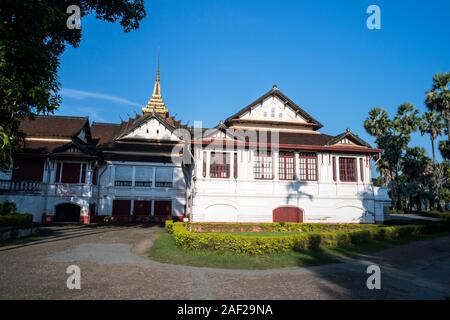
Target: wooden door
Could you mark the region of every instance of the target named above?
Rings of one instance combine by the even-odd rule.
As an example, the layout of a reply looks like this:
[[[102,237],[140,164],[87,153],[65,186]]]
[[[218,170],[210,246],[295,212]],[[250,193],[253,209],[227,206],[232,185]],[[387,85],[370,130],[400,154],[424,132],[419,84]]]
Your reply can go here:
[[[273,222],[292,222],[299,223],[303,222],[303,212],[300,208],[296,207],[293,207],[287,206],[285,207],[280,207],[273,210]]]

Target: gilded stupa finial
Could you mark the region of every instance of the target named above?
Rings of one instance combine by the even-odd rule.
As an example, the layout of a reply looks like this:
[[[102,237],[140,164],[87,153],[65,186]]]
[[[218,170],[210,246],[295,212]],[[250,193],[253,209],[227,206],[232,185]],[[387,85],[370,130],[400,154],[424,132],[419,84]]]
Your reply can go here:
[[[158,62],[157,66],[156,79],[155,81],[152,95],[146,106],[143,107],[142,110],[144,114],[155,112],[163,116],[168,116],[168,109],[165,105],[164,101],[161,94],[160,77],[160,58],[159,49],[158,51]]]

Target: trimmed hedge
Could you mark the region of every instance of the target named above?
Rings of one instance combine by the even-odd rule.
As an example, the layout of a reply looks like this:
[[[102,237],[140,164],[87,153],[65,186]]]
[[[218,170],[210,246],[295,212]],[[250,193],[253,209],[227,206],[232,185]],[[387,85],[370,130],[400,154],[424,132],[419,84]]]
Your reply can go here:
[[[14,214],[12,215],[1,215],[0,218],[0,226],[8,226],[19,225],[28,224],[32,222],[33,220],[33,215],[31,214]]]
[[[336,247],[346,245],[364,243],[376,240],[392,240],[417,235],[448,230],[448,225],[426,224],[422,225],[376,226],[356,230],[317,232],[293,232],[292,235],[284,235],[267,237],[258,235],[252,236],[229,233],[215,233],[193,232],[187,230],[184,223],[174,223],[169,220],[166,224],[167,231],[173,234],[177,246],[186,249],[200,249],[213,250],[219,252],[229,252],[241,254],[256,255],[287,252],[293,250],[299,251],[306,250],[318,250],[325,248]]]
[[[317,232],[342,231],[352,231],[377,227],[376,225],[370,224],[354,224],[346,223],[348,224],[314,223],[290,223],[281,222],[277,223],[260,223],[256,224],[246,223],[190,223],[189,226],[192,231],[197,232],[228,232],[232,233],[241,232]]]
[[[446,219],[450,219],[450,212],[448,211],[443,212],[435,211],[430,211],[428,212],[421,212],[420,215],[421,215],[434,218]]]
[[[173,228],[174,222],[171,220],[166,220],[165,223],[165,227],[168,233],[172,234],[173,232]]]

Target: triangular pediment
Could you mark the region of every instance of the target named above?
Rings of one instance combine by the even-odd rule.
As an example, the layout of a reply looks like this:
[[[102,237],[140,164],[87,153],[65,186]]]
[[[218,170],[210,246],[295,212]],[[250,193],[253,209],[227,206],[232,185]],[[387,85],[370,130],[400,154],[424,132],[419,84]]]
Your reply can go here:
[[[171,141],[179,141],[179,138],[172,132],[176,129],[169,124],[163,119],[155,115],[150,115],[144,117],[118,138],[119,139],[137,139],[148,140]]]
[[[226,124],[240,122],[257,123],[259,122],[279,124],[294,125],[309,127],[315,130],[321,128],[322,124],[316,120],[286,96],[275,86],[270,91],[227,119],[225,122]]]
[[[348,131],[336,136],[327,143],[327,145],[340,146],[354,146],[367,147],[371,148],[370,144],[369,144],[348,130]]]
[[[95,151],[87,145],[83,145],[75,141],[73,141],[69,143],[61,146],[54,149],[52,153],[62,155],[60,154],[77,155],[91,155],[96,152]]]

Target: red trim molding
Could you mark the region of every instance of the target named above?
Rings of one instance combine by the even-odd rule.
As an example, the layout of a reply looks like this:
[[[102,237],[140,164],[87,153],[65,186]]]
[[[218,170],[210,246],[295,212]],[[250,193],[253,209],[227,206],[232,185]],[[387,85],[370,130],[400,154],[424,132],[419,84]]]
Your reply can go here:
[[[52,215],[44,214],[42,217],[42,223],[45,224],[49,224],[53,223],[54,219],[54,215]]]
[[[90,216],[80,216],[80,222],[84,224],[90,224]]]
[[[201,140],[196,140],[191,143],[195,145],[212,146],[228,146],[228,144],[231,146],[238,146],[242,148],[247,147],[252,147],[256,148],[260,147],[284,149],[312,151],[344,152],[358,153],[367,154],[377,154],[383,152],[382,149],[362,147],[344,146],[317,146],[313,145],[291,144],[274,144],[268,143],[240,142],[236,141],[230,142],[225,140],[211,139],[205,139]]]

